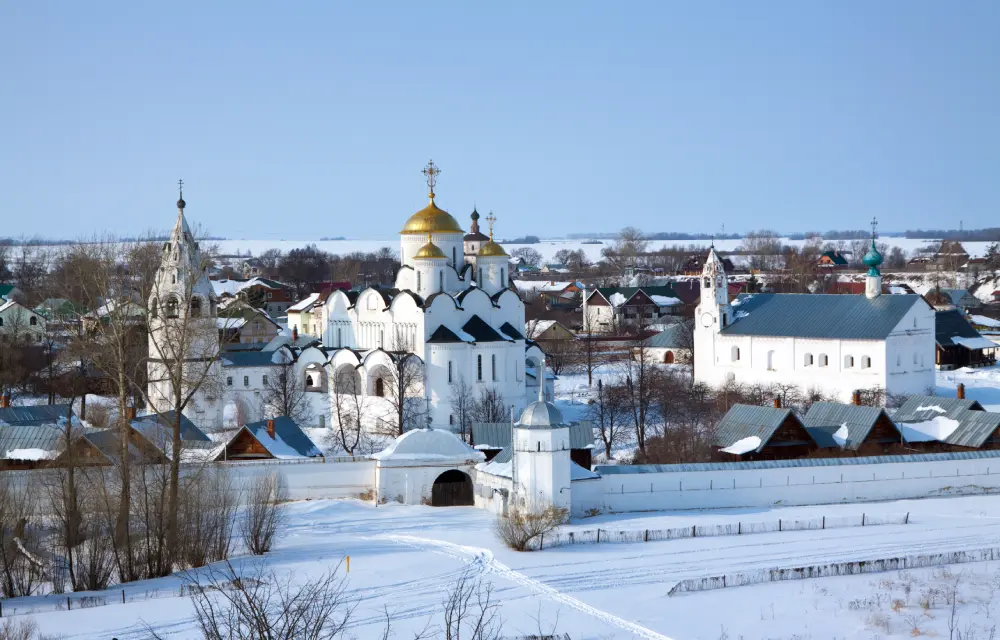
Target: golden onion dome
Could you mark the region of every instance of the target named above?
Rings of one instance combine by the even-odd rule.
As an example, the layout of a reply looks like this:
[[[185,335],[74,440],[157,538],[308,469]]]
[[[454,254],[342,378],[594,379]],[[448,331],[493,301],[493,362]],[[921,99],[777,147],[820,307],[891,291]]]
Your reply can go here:
[[[432,196],[429,205],[411,216],[407,221],[400,233],[405,234],[451,233],[465,234],[456,219],[447,212],[437,207]]]
[[[414,259],[447,259],[446,254],[437,246],[431,241],[431,234],[428,232],[428,242],[419,249],[414,255]]]
[[[491,240],[483,244],[478,252],[478,257],[510,257],[503,248],[503,247],[491,239]]]

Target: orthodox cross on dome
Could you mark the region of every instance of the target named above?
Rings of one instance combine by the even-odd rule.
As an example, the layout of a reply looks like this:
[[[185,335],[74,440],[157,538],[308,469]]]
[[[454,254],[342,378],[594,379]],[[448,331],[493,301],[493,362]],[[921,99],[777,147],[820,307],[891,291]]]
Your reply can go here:
[[[183,195],[183,180],[179,178],[178,182],[179,188],[179,195],[182,199]]]
[[[435,165],[431,159],[422,171],[426,178],[429,189],[429,195],[432,199],[434,196],[434,188],[436,185],[438,176],[441,172],[440,168]]]
[[[872,238],[874,239],[876,236],[876,229],[878,224],[877,221],[876,217],[873,216],[873,218],[871,222],[872,230]]]
[[[488,223],[489,227],[489,235],[491,242],[493,239],[493,226],[496,219],[495,215],[491,211],[490,214],[485,218]]]

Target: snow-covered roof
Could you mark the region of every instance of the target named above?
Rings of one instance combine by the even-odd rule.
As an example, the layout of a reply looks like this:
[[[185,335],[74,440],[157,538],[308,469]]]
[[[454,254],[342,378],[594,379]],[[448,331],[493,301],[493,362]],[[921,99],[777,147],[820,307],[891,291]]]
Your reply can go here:
[[[974,324],[981,326],[990,327],[1000,327],[1000,320],[995,319],[980,315],[971,315],[970,318]]]
[[[671,297],[658,295],[650,295],[650,299],[659,307],[674,306],[682,304],[681,300],[675,297]]]
[[[761,446],[762,442],[760,436],[749,436],[739,440],[731,445],[719,450],[725,453],[740,455],[755,451]]]
[[[962,337],[953,337],[952,342],[971,350],[986,349],[996,348],[1000,345],[984,337],[976,337],[972,338]]]
[[[485,460],[485,455],[465,443],[453,433],[443,429],[414,429],[398,437],[385,449],[371,456],[381,463],[390,462],[427,462],[443,464],[455,463],[459,464],[479,462]]]
[[[286,310],[290,313],[307,311],[311,309],[313,305],[317,302],[321,294],[319,293],[312,293],[304,299],[293,305]]]

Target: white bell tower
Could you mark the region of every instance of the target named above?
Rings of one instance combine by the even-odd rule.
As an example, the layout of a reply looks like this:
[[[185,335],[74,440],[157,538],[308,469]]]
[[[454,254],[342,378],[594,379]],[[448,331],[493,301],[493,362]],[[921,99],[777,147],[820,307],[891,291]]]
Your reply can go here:
[[[705,379],[706,372],[714,371],[716,361],[716,343],[719,333],[734,320],[734,312],[728,298],[728,280],[723,263],[716,253],[713,244],[703,267],[700,283],[700,300],[695,312],[694,323],[694,366],[697,379]]]
[[[197,389],[182,413],[203,430],[218,430],[222,425],[224,403],[222,396],[219,332],[216,325],[217,303],[199,248],[183,215],[186,204],[181,191],[177,206],[177,219],[170,238],[163,246],[161,262],[148,303],[149,323],[148,397],[153,409],[160,412],[173,411],[176,399],[175,386],[179,381],[184,397],[195,384]]]

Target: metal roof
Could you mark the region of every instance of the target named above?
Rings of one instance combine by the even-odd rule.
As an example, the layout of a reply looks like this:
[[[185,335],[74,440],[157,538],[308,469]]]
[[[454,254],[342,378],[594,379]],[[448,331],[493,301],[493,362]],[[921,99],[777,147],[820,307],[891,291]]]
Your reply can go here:
[[[223,367],[271,367],[276,365],[272,360],[276,351],[224,351],[220,356]]]
[[[830,402],[817,402],[812,405],[803,422],[806,429],[820,447],[826,448],[833,447],[855,450],[863,443],[878,419],[885,412],[882,408]],[[840,431],[845,426],[847,431],[844,444],[839,443],[833,435]]]
[[[497,448],[509,447],[512,439],[509,422],[501,423],[472,423],[472,442],[479,447],[488,445]],[[569,424],[570,449],[576,449],[594,448],[595,440],[593,424],[588,421]]]
[[[935,311],[935,332],[936,342],[943,347],[959,346],[952,339],[957,338],[982,338],[981,334],[969,323],[961,312],[955,309]]]
[[[775,432],[790,415],[798,422],[798,418],[794,416],[789,408],[778,408],[753,405],[737,404],[732,407],[718,424],[715,430],[715,445],[724,448],[750,437],[756,437],[760,438],[760,444],[754,451],[760,451],[768,442]]]
[[[131,427],[144,435],[159,437],[156,432],[156,428],[165,429],[172,434],[175,412],[171,410],[161,413],[157,413],[141,416],[132,421]],[[182,441],[190,441],[211,442],[210,438],[182,413],[180,423]]]
[[[958,420],[966,412],[971,410],[982,411],[983,407],[977,401],[969,399],[943,398],[934,396],[916,395],[908,397],[901,407],[896,410],[891,417],[896,422],[922,422],[940,416]]]
[[[455,343],[465,342],[452,331],[442,324],[435,330],[427,341],[430,344]]]
[[[983,445],[986,441],[1000,426],[1000,413],[977,411],[966,411],[960,418],[958,427],[943,440],[947,443],[954,445],[977,448]]]
[[[65,428],[51,424],[43,425],[13,425],[0,428],[0,458],[8,458],[7,453],[14,450],[35,449],[56,452],[64,449]],[[82,434],[82,429],[76,428],[72,437]]]
[[[496,330],[474,313],[462,328],[462,330],[469,334],[474,338],[476,342],[497,342],[510,341],[511,339],[500,335]]]
[[[0,424],[4,425],[3,429],[8,425],[27,425],[58,424],[64,421],[70,406],[69,404],[55,404],[49,405],[16,406],[5,408],[0,408]]]
[[[291,454],[282,446],[282,442],[296,454],[302,457],[322,457],[322,452],[301,429],[293,419],[285,416],[273,418],[275,438],[271,438],[267,430],[268,419],[244,425],[246,430],[250,432],[259,443],[275,457],[288,458]]]
[[[683,322],[672,324],[662,331],[646,339],[643,344],[647,347],[656,348],[692,348],[693,337],[692,337],[693,321],[687,320]]]
[[[832,339],[878,340],[886,338],[895,328],[907,312],[916,304],[926,304],[919,295],[882,295],[872,299],[858,295],[814,294],[741,294],[733,304],[736,319],[720,333],[727,335],[748,335]]]
[[[1000,450],[956,452],[946,453],[834,458],[811,458],[791,460],[715,463],[694,463],[669,465],[665,464],[645,465],[598,465],[594,470],[602,475],[614,475],[656,473],[747,470],[877,464],[896,464],[906,462],[925,462],[982,459],[1000,459]]]

